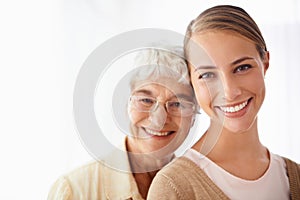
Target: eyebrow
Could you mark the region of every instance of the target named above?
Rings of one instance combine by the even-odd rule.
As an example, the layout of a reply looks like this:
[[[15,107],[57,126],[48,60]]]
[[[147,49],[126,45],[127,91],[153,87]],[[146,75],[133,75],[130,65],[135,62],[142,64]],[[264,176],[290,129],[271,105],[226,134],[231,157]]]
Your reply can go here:
[[[137,90],[133,92],[136,93],[142,93],[146,95],[152,95],[152,92],[148,90],[142,89],[141,90]]]
[[[231,65],[235,65],[240,63],[246,60],[250,60],[249,59],[253,60],[254,58],[246,56],[241,58],[240,58],[232,62]]]
[[[194,68],[196,69],[193,71],[196,71],[202,69],[216,69],[217,67],[216,66],[202,65]]]
[[[193,97],[192,95],[188,95],[180,93],[181,94],[177,94],[170,97],[169,99],[175,98],[182,99],[189,101],[193,101]],[[138,90],[133,93],[143,93],[141,94],[152,96],[153,93],[151,91],[142,89],[143,90]]]
[[[176,95],[175,95],[169,99],[175,98],[182,99],[189,101],[193,101],[193,96],[191,95],[182,94],[178,94]]]
[[[246,60],[253,60],[254,58],[246,56],[241,58],[240,58],[232,62],[230,65],[236,65]],[[202,65],[194,68],[196,69],[193,71],[196,71],[202,69],[215,69],[218,67],[214,66],[206,65]]]

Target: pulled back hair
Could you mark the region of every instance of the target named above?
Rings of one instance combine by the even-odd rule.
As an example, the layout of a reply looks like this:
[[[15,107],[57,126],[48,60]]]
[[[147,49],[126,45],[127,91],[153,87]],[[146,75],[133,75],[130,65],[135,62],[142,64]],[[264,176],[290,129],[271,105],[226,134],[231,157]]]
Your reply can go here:
[[[178,83],[189,85],[190,81],[189,74],[186,62],[183,55],[183,48],[178,46],[167,46],[163,48],[152,47],[138,51],[140,52],[136,56],[134,65],[138,68],[131,79],[130,84],[131,90],[134,90],[137,84],[141,82],[149,80],[153,81],[165,78],[170,78],[174,79],[178,81]]]
[[[208,9],[201,13],[198,17],[191,21],[187,28],[184,42],[185,56],[188,56],[187,47],[190,39],[194,33],[201,33],[207,31],[221,31],[225,30],[227,31],[231,31],[240,35],[248,39],[253,42],[256,46],[257,51],[258,51],[261,58],[264,59],[265,54],[267,50],[266,44],[264,39],[259,28],[255,22],[247,12],[243,9],[239,7],[228,5],[220,5]]]

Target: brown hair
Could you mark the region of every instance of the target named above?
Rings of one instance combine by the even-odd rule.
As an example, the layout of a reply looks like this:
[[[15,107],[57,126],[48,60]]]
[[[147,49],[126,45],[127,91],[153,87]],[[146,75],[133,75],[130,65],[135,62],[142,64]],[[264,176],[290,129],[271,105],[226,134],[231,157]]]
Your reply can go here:
[[[256,23],[247,12],[243,9],[235,6],[227,5],[219,5],[221,6],[216,6],[208,9],[201,13],[198,17],[191,21],[187,28],[184,42],[185,56],[187,56],[187,46],[190,39],[194,33],[198,33],[207,31],[212,30],[225,30],[234,32],[250,40],[255,44],[261,58],[264,59],[265,54],[267,49],[264,39]]]

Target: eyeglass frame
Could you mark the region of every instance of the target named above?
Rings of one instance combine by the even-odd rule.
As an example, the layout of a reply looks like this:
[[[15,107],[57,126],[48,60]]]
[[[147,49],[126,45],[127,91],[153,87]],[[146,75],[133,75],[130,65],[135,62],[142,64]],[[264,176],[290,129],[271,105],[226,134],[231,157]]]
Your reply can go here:
[[[150,113],[155,111],[160,103],[163,103],[165,111],[172,116],[179,116],[186,117],[190,116],[194,114],[200,114],[198,107],[194,102],[183,99],[176,101],[168,101],[162,102],[164,101],[158,101],[156,98],[148,96],[138,95],[132,95],[129,97],[128,104],[129,105],[136,108],[138,110],[136,111]],[[185,102],[193,105],[192,108],[192,112],[188,114],[183,114],[182,109],[178,108],[182,111],[180,113],[176,114],[170,112],[168,108],[169,108],[168,103],[170,103],[171,102],[175,103],[180,102],[178,103]],[[132,99],[137,99],[138,101],[138,98],[143,99],[141,98],[150,99],[154,101],[154,102],[150,109],[148,110],[142,110],[135,105],[132,101]]]

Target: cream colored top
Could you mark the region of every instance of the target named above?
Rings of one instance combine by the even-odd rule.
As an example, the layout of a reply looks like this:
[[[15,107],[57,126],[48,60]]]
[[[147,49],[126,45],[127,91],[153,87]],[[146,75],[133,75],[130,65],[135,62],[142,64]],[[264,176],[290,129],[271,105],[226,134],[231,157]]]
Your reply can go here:
[[[207,175],[230,199],[235,200],[241,199],[245,200],[249,199],[250,200],[254,199],[258,200],[260,199],[285,200],[289,200],[290,190],[289,186],[289,182],[286,170],[286,164],[283,158],[277,155],[270,153],[270,163],[268,168],[266,172],[259,179],[255,180],[245,180],[235,176],[226,171],[215,163],[205,156],[198,152],[193,149],[189,149],[184,156],[190,159],[204,171]]]
[[[126,150],[125,141],[122,147],[125,153],[121,155],[119,153],[113,156],[113,154],[109,157],[116,161],[123,166],[128,169],[128,172],[123,172],[112,168],[107,166],[101,162],[95,161],[79,168],[61,177],[55,182],[50,191],[48,196],[48,200],[93,200],[114,199],[112,200],[121,199],[128,199],[139,200],[143,199],[139,193],[137,185],[133,176],[130,172],[130,166]]]

